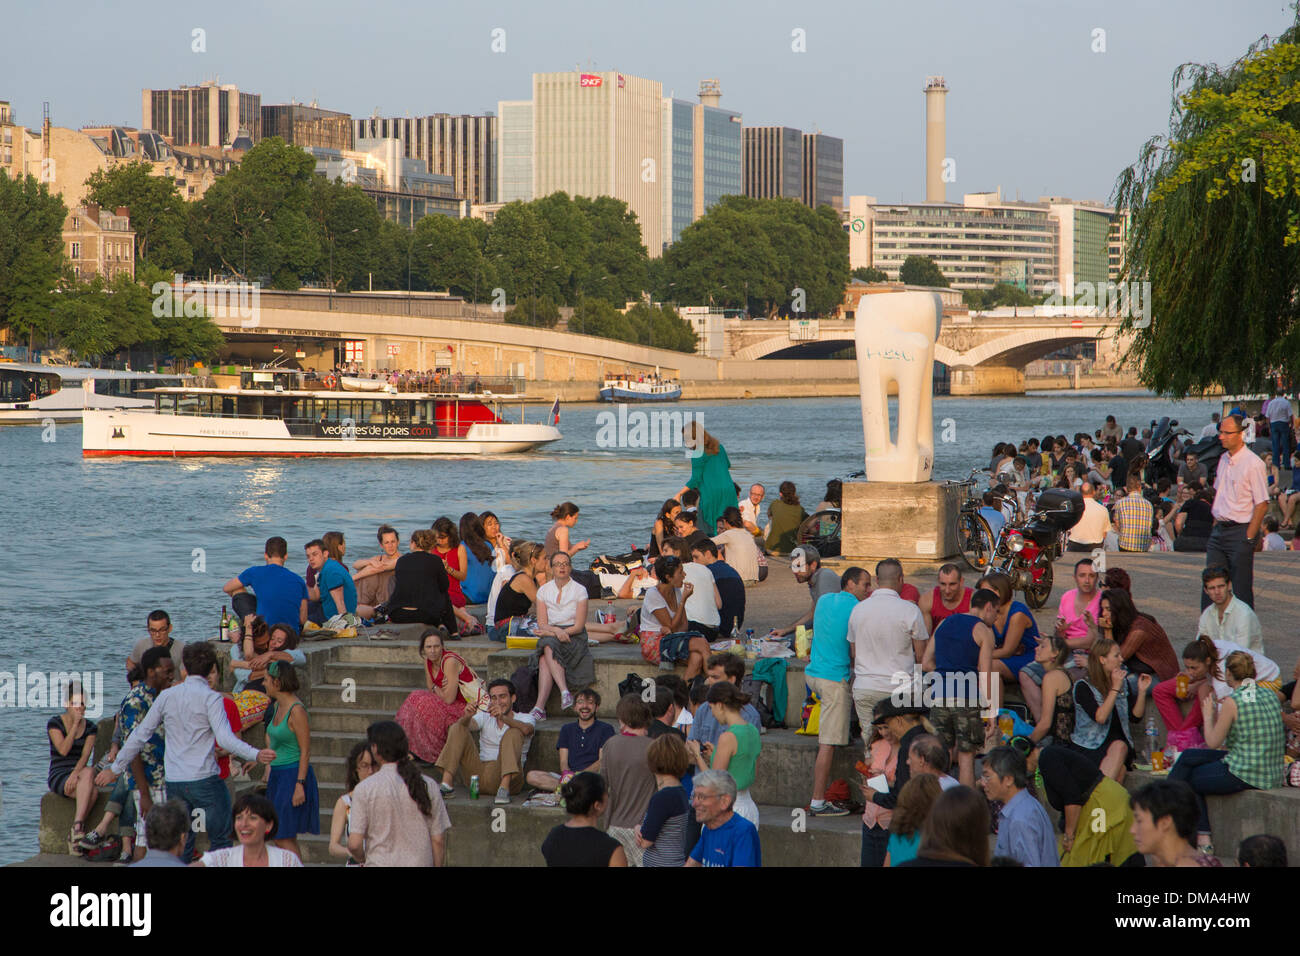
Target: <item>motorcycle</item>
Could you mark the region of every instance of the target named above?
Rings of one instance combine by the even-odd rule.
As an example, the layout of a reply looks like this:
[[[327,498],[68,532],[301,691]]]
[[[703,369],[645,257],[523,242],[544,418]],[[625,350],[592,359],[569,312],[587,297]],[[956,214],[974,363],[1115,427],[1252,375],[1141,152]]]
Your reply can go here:
[[[1153,486],[1162,478],[1167,478],[1171,484],[1176,483],[1178,468],[1181,458],[1177,462],[1170,457],[1170,446],[1178,437],[1191,435],[1186,429],[1179,427],[1178,421],[1167,416],[1151,423],[1152,433],[1147,454],[1146,483]]]
[[[1064,552],[1067,532],[1082,518],[1084,507],[1083,497],[1078,491],[1064,489],[1046,489],[1038,497],[1034,510],[1026,519],[1009,520],[998,533],[991,562],[985,574],[1002,573],[1010,579],[1013,589],[1023,591],[1026,604],[1033,609],[1043,608],[1051,594],[1053,586],[1053,564]]]

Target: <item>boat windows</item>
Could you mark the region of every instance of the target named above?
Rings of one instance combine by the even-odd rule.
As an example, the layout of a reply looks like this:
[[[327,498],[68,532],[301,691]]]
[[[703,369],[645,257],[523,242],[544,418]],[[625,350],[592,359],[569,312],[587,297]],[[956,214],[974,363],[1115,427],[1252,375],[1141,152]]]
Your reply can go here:
[[[28,402],[54,394],[60,387],[60,378],[54,374],[39,373],[14,369],[0,369],[0,402]]]

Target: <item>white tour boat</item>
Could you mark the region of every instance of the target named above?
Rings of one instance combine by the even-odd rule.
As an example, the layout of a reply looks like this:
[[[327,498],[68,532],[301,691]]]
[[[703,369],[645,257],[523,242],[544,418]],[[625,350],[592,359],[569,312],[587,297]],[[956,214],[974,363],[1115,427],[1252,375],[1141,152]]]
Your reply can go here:
[[[160,386],[185,384],[185,376],[79,367],[0,362],[0,424],[40,424],[48,420],[59,422],[81,421],[86,409],[146,408],[153,406],[153,395],[141,392]]]
[[[86,411],[83,432],[83,456],[266,456],[487,455],[527,451],[562,438],[556,425],[522,421],[527,397],[513,394],[433,392],[347,392],[325,388],[323,383],[305,381],[303,372],[280,369],[243,370],[238,388],[165,387],[153,389],[154,407],[148,410]],[[519,423],[501,418],[502,404],[517,402],[521,407]],[[550,420],[558,423],[558,407],[551,407]]]

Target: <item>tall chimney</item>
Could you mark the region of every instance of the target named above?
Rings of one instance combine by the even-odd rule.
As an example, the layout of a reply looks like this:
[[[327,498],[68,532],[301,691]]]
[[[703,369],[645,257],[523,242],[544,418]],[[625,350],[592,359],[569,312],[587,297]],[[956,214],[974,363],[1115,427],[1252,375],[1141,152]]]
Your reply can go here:
[[[701,104],[705,106],[716,107],[720,104],[721,88],[719,80],[715,79],[706,79],[701,81],[698,93]]]
[[[945,100],[948,90],[942,76],[928,76],[924,89],[926,104],[926,203],[946,203],[946,188],[943,178],[943,167],[945,156],[946,127],[945,112]]]

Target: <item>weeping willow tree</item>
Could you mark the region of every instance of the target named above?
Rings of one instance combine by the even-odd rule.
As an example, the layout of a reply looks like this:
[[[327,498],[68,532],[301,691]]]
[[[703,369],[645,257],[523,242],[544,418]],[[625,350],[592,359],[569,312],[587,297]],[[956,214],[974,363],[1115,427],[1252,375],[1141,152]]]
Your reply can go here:
[[[1174,71],[1170,135],[1154,137],[1143,146],[1137,162],[1120,174],[1112,199],[1117,209],[1130,211],[1123,282],[1150,281],[1149,322],[1130,314],[1118,327],[1134,336],[1124,362],[1136,365],[1144,386],[1177,398],[1221,388],[1230,393],[1265,389],[1279,375],[1291,381],[1300,373],[1300,155],[1300,14],[1295,24],[1278,39],[1262,38],[1226,70],[1213,65],[1185,64]]]

